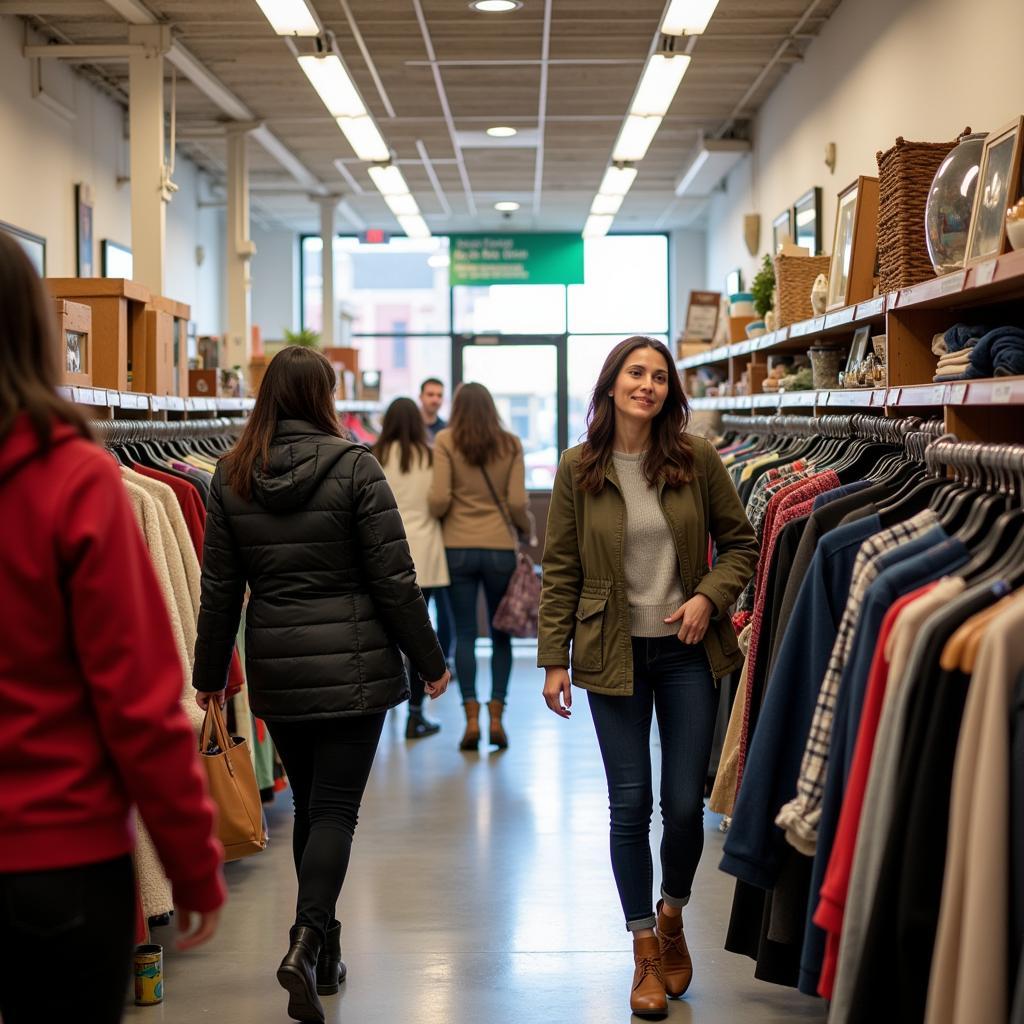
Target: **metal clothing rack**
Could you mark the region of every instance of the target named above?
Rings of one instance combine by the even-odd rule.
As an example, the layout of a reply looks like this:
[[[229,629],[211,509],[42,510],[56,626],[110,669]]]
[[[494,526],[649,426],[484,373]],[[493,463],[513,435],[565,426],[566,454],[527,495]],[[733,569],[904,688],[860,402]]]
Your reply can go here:
[[[1024,498],[1024,445],[994,444],[958,441],[954,435],[947,433],[929,445],[925,453],[925,463],[929,470],[937,476],[943,475],[943,467],[952,470],[955,479],[968,485],[993,491],[999,491],[1011,497]]]
[[[91,427],[97,437],[108,447],[130,443],[169,441],[185,441],[193,439],[224,437],[238,437],[245,423],[236,419],[214,418],[210,419],[171,421],[147,420],[99,420],[91,422]]]

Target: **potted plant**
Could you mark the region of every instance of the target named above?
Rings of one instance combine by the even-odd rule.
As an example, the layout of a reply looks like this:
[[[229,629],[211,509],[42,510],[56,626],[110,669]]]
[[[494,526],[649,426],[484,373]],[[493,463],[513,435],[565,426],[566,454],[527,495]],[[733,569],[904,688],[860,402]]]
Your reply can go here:
[[[775,274],[773,261],[767,253],[763,258],[762,266],[754,278],[751,287],[755,312],[763,320],[772,309],[773,303],[773,294],[775,287]]]
[[[283,331],[285,341],[289,345],[294,345],[317,348],[320,344],[321,337],[320,333],[315,331],[310,328],[304,328],[299,331],[292,331],[286,328]]]

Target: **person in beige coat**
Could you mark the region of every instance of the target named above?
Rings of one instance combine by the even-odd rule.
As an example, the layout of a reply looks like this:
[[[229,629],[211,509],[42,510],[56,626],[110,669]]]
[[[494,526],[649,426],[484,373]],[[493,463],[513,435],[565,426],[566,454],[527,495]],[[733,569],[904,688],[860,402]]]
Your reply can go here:
[[[428,497],[433,475],[433,454],[420,411],[410,398],[398,398],[386,410],[380,436],[373,450],[384,471],[402,518],[416,571],[417,582],[427,603],[440,590],[449,586],[449,574],[440,522],[429,512]],[[423,714],[424,684],[410,664],[408,668],[411,693],[406,738],[415,739],[433,735],[441,729],[440,724],[428,720]]]

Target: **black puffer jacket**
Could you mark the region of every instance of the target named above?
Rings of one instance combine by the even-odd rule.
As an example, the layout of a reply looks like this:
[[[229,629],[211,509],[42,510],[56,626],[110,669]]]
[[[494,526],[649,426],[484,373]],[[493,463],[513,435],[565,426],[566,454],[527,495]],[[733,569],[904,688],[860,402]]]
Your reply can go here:
[[[202,594],[193,684],[200,691],[224,689],[247,583],[251,591],[246,616],[246,665],[252,710],[267,720],[315,719],[380,712],[408,699],[409,692],[399,647],[425,679],[440,679],[446,664],[421,595],[399,512],[379,464],[365,447],[320,432],[304,421],[286,420],[279,423],[268,463],[255,474],[253,502],[241,500],[216,471],[209,502],[202,575]]]

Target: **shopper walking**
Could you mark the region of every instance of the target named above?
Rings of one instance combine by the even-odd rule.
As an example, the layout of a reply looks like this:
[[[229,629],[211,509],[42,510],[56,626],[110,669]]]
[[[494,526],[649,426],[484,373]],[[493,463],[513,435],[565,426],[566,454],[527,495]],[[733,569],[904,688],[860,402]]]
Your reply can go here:
[[[476,678],[477,599],[480,588],[484,589],[489,619],[493,618],[517,563],[512,528],[526,535],[530,530],[522,445],[517,437],[504,430],[490,392],[480,383],[467,383],[456,392],[453,404],[451,427],[437,434],[433,481],[429,499],[430,511],[441,520],[451,581],[450,594],[456,629],[456,671],[467,721],[459,749],[476,750],[481,738]],[[491,663],[492,681],[489,741],[502,750],[509,745],[502,719],[512,667],[511,637],[491,625],[492,653]]]
[[[206,792],[193,731],[180,702],[186,681],[163,598],[116,465],[95,443],[80,411],[57,396],[63,341],[52,319],[52,301],[17,243],[0,232],[0,519],[5,536],[0,548],[0,619],[5,625],[0,654],[0,1016],[6,1024],[81,1019],[104,1024],[120,1022],[130,973],[135,921],[135,889],[131,853],[135,832],[131,805],[137,805],[173,887],[182,949],[198,946],[215,934],[225,893],[220,873],[221,849],[213,834],[214,810]]]
[[[716,682],[742,661],[727,611],[755,570],[758,545],[734,486],[712,445],[685,432],[689,411],[668,348],[655,340],[633,336],[617,345],[607,357],[591,397],[587,441],[563,454],[553,490],[543,562],[543,588],[539,628],[538,664],[546,670],[544,697],[552,712],[569,719],[572,703],[570,680],[587,691],[609,788],[612,867],[626,924],[634,939],[634,973],[629,1004],[638,1014],[665,1014],[666,995],[681,996],[690,984],[692,969],[681,918],[703,848],[703,796],[718,700]],[[650,728],[656,713],[661,741],[662,885],[656,916],[652,904],[653,867],[649,833],[653,806]],[[707,565],[709,535],[718,548],[714,569]]]
[[[381,468],[367,448],[342,438],[334,409],[335,373],[321,352],[289,346],[270,362],[250,419],[236,446],[220,463],[213,478],[208,513],[194,679],[201,707],[223,691],[246,586],[251,590],[246,615],[246,665],[252,711],[267,724],[290,781],[295,805],[293,852],[298,881],[297,910],[289,948],[276,977],[289,994],[289,1015],[304,1022],[325,1020],[318,995],[336,992],[345,975],[335,908],[345,877],[360,804],[388,710],[409,698],[409,688],[400,648],[427,681],[426,693],[440,697],[449,679],[418,585],[400,516]]]
[[[426,602],[444,592],[450,582],[440,522],[429,513],[428,498],[432,477],[433,454],[420,411],[410,398],[399,398],[392,402],[385,413],[380,436],[372,451],[381,464],[402,518],[416,572],[416,577]],[[442,726],[427,719],[423,714],[424,682],[409,662],[410,695],[406,739],[422,738],[437,733]]]

